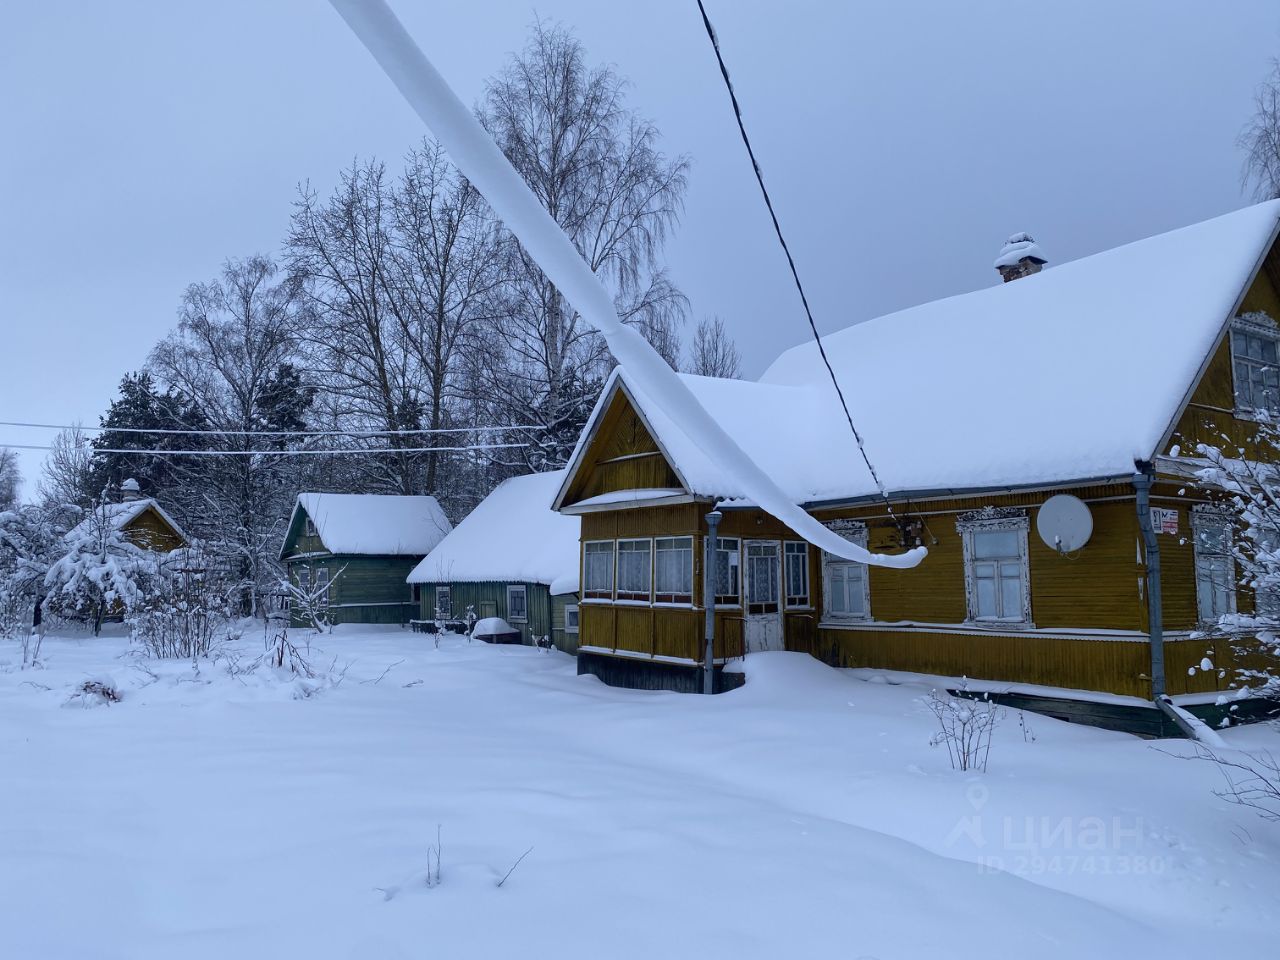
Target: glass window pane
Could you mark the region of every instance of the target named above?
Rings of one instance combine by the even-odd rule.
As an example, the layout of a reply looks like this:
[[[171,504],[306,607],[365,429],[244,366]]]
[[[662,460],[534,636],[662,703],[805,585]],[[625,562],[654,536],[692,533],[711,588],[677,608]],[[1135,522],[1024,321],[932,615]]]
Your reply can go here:
[[[976,598],[977,608],[976,615],[981,618],[989,618],[998,616],[996,601],[995,581],[991,578],[977,579],[976,586]]]
[[[986,531],[980,530],[973,533],[974,556],[981,558],[993,558],[1016,557],[1020,556],[1020,532],[1009,530],[998,530]]]
[[[1020,619],[1022,615],[1022,587],[1020,573],[1013,576],[1001,576],[1001,605],[1000,616],[1005,619]]]

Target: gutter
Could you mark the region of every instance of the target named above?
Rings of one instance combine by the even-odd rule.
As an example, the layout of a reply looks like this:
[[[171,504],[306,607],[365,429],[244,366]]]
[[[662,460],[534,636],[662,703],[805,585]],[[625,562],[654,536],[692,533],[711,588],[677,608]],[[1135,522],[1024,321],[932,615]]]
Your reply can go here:
[[[1167,712],[1164,702],[1166,688],[1163,636],[1160,553],[1158,541],[1152,522],[1150,504],[1150,493],[1154,472],[1152,461],[1135,461],[1136,472],[1131,479],[1135,490],[1139,529],[1143,537],[1145,559],[1151,666],[1152,698],[1161,710]]]

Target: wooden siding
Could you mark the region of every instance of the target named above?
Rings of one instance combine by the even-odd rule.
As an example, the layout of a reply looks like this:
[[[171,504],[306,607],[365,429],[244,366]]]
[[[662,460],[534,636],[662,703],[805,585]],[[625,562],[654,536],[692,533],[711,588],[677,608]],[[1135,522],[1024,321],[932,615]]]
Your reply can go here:
[[[620,388],[598,421],[598,427],[582,458],[582,462],[566,494],[565,503],[570,504],[607,492],[630,489],[681,488],[680,480]]]
[[[140,547],[161,552],[168,552],[186,545],[186,540],[151,506],[121,528],[121,533],[131,542]]]
[[[1256,425],[1253,421],[1235,417],[1235,396],[1229,337],[1222,337],[1174,428],[1173,441],[1190,452],[1198,442],[1222,446],[1224,434],[1233,445],[1245,450],[1248,456],[1270,459],[1269,451],[1256,443]],[[1264,312],[1280,323],[1280,243],[1267,254],[1262,269],[1244,296],[1239,313]]]
[[[282,544],[281,557],[286,558],[297,555],[309,556],[330,553],[317,534],[308,536],[305,532],[308,516],[305,509],[298,508],[294,513]]]
[[[334,623],[405,623],[415,615],[411,589],[405,579],[421,557],[328,555],[288,564],[290,577],[296,583],[300,569],[310,568],[311,583],[315,583],[316,570],[328,569],[331,583],[329,592],[330,616]]]
[[[514,628],[520,630],[522,643],[532,644],[535,637],[553,637],[552,601],[547,585],[534,583],[525,583],[528,618],[524,623],[512,622],[507,607],[507,582],[445,582],[420,584],[420,596],[417,618],[431,621],[435,616],[435,586],[451,587],[452,619],[460,620],[465,617],[467,606],[473,606],[478,619],[490,614],[483,612],[486,604],[491,604],[492,615],[503,618]]]

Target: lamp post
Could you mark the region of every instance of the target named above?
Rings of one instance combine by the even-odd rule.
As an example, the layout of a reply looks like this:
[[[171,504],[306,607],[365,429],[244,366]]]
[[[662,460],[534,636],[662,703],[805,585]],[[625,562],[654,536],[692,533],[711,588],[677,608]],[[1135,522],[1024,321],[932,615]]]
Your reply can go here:
[[[716,572],[718,543],[717,530],[722,514],[717,510],[713,510],[706,515],[708,530],[705,546],[703,599],[705,611],[705,641],[703,675],[703,693],[709,695],[714,693],[714,657]]]

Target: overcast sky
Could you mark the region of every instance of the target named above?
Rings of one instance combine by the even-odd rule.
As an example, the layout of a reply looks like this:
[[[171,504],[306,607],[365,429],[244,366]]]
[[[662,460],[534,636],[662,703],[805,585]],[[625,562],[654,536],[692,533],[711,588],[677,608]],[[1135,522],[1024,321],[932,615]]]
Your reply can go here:
[[[1273,0],[1031,3],[708,1],[766,178],[823,331],[904,307],[998,282],[990,262],[1009,233],[1030,230],[1053,263],[1068,260],[1243,206],[1236,135],[1251,113],[1253,91],[1280,50],[1280,13]],[[185,285],[213,277],[226,257],[278,251],[299,181],[310,179],[324,194],[352,158],[375,156],[395,163],[426,131],[326,2],[319,0],[220,0],[214,3],[6,1],[0,39],[0,344],[0,420],[97,423],[123,374],[142,366],[153,343],[171,327]],[[573,27],[594,61],[609,61],[631,81],[630,104],[660,127],[668,152],[688,154],[693,163],[684,221],[666,250],[671,273],[690,298],[693,318],[721,314],[742,348],[750,376],[807,334],[803,314],[762,207],[694,0],[605,3],[589,0],[477,0],[461,3],[391,0],[409,29],[465,101],[475,101],[508,52],[521,46],[534,12]],[[48,443],[50,432],[0,427],[0,443]],[[43,453],[23,455],[31,493]]]

